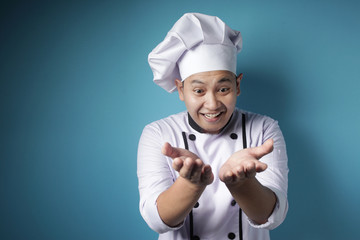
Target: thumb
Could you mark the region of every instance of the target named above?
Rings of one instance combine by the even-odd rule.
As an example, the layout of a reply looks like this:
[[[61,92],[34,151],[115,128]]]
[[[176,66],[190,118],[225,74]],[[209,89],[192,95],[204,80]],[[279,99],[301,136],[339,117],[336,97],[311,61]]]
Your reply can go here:
[[[188,150],[182,148],[172,147],[170,143],[166,142],[163,146],[161,151],[164,155],[173,159],[175,158],[182,157],[189,157],[195,160],[195,159],[200,158],[195,154],[193,153]]]
[[[250,150],[250,154],[254,156],[255,158],[259,159],[269,153],[273,151],[273,143],[274,145],[273,139],[268,139],[260,146],[248,149]]]
[[[170,143],[166,142],[163,146],[161,150],[164,155],[169,157],[172,158],[180,157],[180,154],[178,150],[177,149],[177,148],[172,147]]]

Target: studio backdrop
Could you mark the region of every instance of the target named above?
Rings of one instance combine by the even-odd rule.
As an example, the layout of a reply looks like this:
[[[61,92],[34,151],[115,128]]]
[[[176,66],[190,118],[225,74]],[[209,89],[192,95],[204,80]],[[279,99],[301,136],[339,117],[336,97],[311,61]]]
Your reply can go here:
[[[145,124],[184,110],[185,106],[178,98],[177,93],[169,94],[152,82],[152,73],[147,62],[147,55],[165,36],[176,20],[187,12],[199,12],[220,17],[232,28],[241,31],[243,38],[243,50],[238,56],[237,71],[244,73],[237,107],[277,119],[285,137],[289,161],[289,211],[285,222],[270,233],[273,240],[302,240],[357,239],[357,224],[360,213],[359,169],[360,73],[360,2],[345,0],[309,1],[265,0],[245,1],[240,0],[208,1],[19,1],[2,2],[0,13],[0,239],[157,239],[157,234],[148,227],[140,215],[136,162],[138,141]]]

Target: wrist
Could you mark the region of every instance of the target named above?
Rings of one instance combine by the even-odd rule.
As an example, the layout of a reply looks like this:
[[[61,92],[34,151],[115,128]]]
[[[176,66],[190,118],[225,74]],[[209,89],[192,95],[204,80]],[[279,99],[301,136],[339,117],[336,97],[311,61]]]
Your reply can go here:
[[[247,193],[245,192],[252,188],[256,183],[257,182],[256,178],[248,178],[241,181],[233,183],[225,183],[226,187],[228,188],[230,192],[236,191],[237,192],[241,192],[245,194]]]
[[[188,189],[193,192],[196,193],[201,194],[205,189],[207,185],[203,183],[197,182],[193,182],[190,180],[186,178],[179,176],[177,180],[178,180],[181,185],[183,185],[184,190],[185,189]]]

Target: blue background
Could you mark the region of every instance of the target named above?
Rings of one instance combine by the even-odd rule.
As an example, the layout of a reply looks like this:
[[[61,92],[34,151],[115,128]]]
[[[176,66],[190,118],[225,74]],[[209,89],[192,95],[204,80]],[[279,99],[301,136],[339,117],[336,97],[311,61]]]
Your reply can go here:
[[[289,194],[290,210],[284,223],[271,233],[273,239],[356,239],[360,207],[359,175],[360,161],[359,154],[360,114],[359,105],[360,47],[360,2],[347,0],[301,1],[276,0],[270,1],[189,1],[132,1],[4,1],[0,8],[0,108],[0,239],[156,239],[158,235],[149,229],[139,214],[136,169],[137,144],[143,127],[152,121],[186,109],[176,94],[168,94],[152,82],[152,73],[147,63],[147,55],[164,37],[176,20],[186,12],[198,12],[220,16],[230,27],[242,31],[244,46],[239,56],[238,71],[243,72],[242,93],[238,100],[238,107],[268,115],[278,120],[287,141],[290,171],[289,178]]]

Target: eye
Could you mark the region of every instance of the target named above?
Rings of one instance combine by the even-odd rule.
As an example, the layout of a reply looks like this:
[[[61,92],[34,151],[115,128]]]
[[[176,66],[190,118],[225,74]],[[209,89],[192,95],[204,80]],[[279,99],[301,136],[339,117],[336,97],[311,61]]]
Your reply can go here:
[[[219,92],[224,93],[230,90],[228,89],[230,88],[222,87],[224,88],[220,88],[219,91]]]
[[[194,91],[193,89],[194,93],[199,94],[201,94],[205,91],[201,89],[194,89]]]

